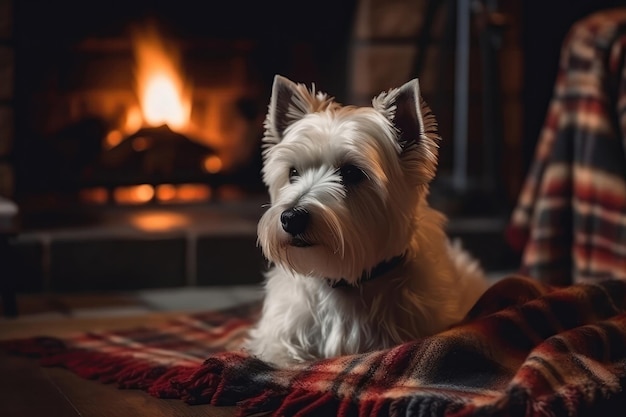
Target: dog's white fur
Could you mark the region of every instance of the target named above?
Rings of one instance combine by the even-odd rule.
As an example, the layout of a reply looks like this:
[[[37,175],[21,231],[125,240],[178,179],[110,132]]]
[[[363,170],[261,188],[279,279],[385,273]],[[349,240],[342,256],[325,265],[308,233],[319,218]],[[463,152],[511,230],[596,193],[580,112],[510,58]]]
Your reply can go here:
[[[418,80],[414,80],[373,98],[372,107],[342,106],[325,94],[276,75],[265,125],[263,179],[269,190],[271,205],[258,224],[258,241],[265,255],[274,265],[267,274],[266,295],[261,318],[250,334],[245,348],[262,359],[280,364],[377,350],[438,332],[462,319],[487,286],[481,268],[469,255],[450,243],[444,231],[446,218],[427,204],[428,186],[436,171],[439,135],[434,117],[420,96]],[[281,225],[281,213],[293,207],[305,208],[310,214],[306,230],[297,236],[300,244]],[[361,277],[380,263],[404,254],[401,265],[372,280],[361,282]],[[358,167],[365,175],[357,184],[346,184],[339,169],[347,164]],[[334,288],[329,284],[342,280],[350,285]],[[297,176],[290,179],[291,169],[297,170]]]

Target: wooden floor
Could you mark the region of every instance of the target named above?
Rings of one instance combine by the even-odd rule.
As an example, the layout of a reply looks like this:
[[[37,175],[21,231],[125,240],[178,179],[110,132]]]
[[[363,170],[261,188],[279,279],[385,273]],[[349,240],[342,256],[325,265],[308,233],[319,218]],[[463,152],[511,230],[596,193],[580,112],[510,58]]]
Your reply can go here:
[[[0,417],[138,417],[142,416],[157,417],[193,417],[200,416],[229,417],[236,414],[236,407],[214,407],[207,405],[189,405],[181,401],[157,399],[139,390],[122,390],[114,386],[84,379],[64,369],[40,367],[37,360],[9,355],[0,351]],[[63,336],[79,331],[117,329],[154,324],[168,319],[179,313],[170,311],[141,314],[128,317],[75,317],[70,314],[33,319],[26,314],[16,319],[0,319],[0,340],[40,335]],[[49,311],[48,305],[59,306],[58,296],[51,304],[49,298],[36,300],[31,297],[26,303],[24,298],[20,299],[21,312],[44,313]],[[99,303],[92,296],[87,303],[97,305],[109,304],[126,306],[129,301],[110,298]],[[71,297],[60,300],[72,307],[85,305],[85,297]]]
[[[214,407],[207,405],[188,405],[181,401],[157,399],[137,390],[120,390],[113,386],[83,379],[64,369],[39,367],[36,360],[9,356],[0,352],[0,414],[4,417],[134,417],[142,416],[162,417],[197,417],[201,416],[228,417],[233,416],[237,410],[233,407]]]

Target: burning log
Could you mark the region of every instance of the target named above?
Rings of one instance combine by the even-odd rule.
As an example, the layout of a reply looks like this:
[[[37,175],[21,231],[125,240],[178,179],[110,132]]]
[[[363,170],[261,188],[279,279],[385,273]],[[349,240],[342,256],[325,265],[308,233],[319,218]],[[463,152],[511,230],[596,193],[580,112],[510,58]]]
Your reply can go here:
[[[220,159],[214,149],[182,134],[174,131],[166,125],[155,127],[144,127],[125,138],[116,146],[102,153],[99,166],[92,179],[100,185],[106,185],[107,180],[117,184],[136,184],[147,183],[156,184],[165,182],[172,183],[196,182],[200,180],[211,181],[211,177],[218,173],[219,169],[207,169],[207,161],[213,161],[213,167],[218,166]]]

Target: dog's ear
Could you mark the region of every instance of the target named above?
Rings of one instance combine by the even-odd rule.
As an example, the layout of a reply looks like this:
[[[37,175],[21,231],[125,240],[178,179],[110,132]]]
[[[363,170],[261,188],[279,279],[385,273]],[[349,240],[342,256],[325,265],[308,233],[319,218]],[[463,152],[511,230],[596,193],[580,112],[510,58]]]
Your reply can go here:
[[[280,75],[276,75],[274,79],[269,107],[265,123],[265,141],[270,144],[280,142],[284,135],[285,130],[293,123],[309,113],[320,111],[328,107],[332,102],[332,98],[321,92],[316,93],[314,84],[310,91],[304,84],[297,84]]]
[[[286,128],[294,121],[300,119],[307,113],[307,109],[297,105],[304,100],[299,94],[297,84],[282,76],[276,75],[274,79],[268,113],[267,121],[268,127],[276,138],[281,139]]]
[[[393,125],[397,131],[397,140],[402,150],[401,157],[406,166],[415,171],[417,182],[422,183],[430,182],[434,178],[436,170],[438,150],[440,138],[435,117],[427,104],[420,95],[420,89],[418,79],[413,79],[399,88],[390,90],[382,93],[372,100],[373,107],[383,114]]]

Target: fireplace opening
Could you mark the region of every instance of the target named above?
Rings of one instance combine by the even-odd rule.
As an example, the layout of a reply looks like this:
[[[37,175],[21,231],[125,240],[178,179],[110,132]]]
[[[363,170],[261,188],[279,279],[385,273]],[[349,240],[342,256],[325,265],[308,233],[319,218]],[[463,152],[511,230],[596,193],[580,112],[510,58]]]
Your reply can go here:
[[[250,0],[218,3],[199,8],[198,3],[187,0],[154,2],[146,0],[87,4],[76,0],[52,2],[25,0],[14,4],[16,137],[14,148],[15,196],[26,219],[57,211],[116,206],[181,205],[255,197],[265,192],[260,176],[263,122],[273,75],[278,72],[303,82],[333,86],[345,84],[345,55],[353,5],[331,6],[328,0],[318,12],[296,13],[284,2],[261,4]],[[333,9],[340,13],[320,30],[321,11]]]

